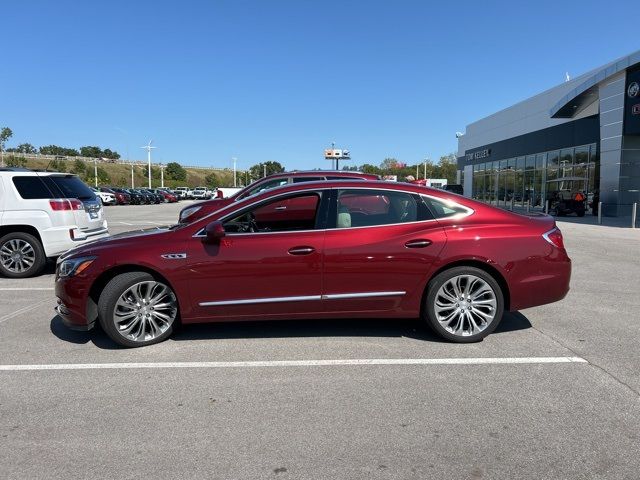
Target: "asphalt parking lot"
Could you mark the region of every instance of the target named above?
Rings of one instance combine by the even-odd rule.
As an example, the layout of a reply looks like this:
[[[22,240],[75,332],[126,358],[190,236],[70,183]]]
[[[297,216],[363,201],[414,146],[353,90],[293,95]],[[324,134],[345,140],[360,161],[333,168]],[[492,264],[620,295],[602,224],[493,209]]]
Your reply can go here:
[[[195,478],[226,479],[276,478],[307,479],[433,478],[638,479],[640,468],[640,230],[559,221],[573,265],[572,290],[563,302],[508,314],[496,332],[478,344],[456,345],[438,340],[416,321],[304,321],[190,326],[165,343],[139,349],[120,349],[100,331],[85,333],[68,331],[55,316],[51,268],[39,278],[20,280],[0,279],[0,473],[3,478]],[[113,233],[171,223],[188,201],[172,205],[110,207],[105,210]]]

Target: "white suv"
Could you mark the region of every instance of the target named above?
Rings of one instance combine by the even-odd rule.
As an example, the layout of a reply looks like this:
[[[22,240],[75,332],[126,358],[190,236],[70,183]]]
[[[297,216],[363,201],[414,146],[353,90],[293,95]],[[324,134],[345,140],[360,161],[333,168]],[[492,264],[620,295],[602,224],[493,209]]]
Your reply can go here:
[[[39,172],[18,168],[0,168],[0,274],[14,278],[22,278],[35,275],[43,270],[47,258],[57,257],[69,249],[92,240],[108,236],[107,222],[104,218],[102,205],[88,186],[75,175],[49,172]]]

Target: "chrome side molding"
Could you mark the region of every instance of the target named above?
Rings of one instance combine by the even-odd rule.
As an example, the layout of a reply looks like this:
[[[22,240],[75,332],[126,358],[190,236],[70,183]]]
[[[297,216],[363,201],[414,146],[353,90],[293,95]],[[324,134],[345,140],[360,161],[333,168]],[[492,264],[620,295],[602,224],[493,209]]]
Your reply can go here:
[[[281,303],[286,302],[309,301],[332,300],[348,299],[385,297],[394,296],[401,296],[406,295],[406,291],[387,291],[385,292],[367,292],[353,293],[335,294],[321,295],[303,296],[277,297],[250,299],[245,299],[218,301],[202,302],[198,305],[204,307],[213,306],[219,306],[242,305],[269,303]]]

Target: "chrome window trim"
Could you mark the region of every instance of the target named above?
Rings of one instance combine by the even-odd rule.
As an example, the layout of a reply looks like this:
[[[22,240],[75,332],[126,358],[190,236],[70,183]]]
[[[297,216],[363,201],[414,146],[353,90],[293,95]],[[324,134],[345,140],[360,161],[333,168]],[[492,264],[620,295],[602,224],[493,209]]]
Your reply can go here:
[[[253,299],[246,299],[200,302],[199,306],[203,307],[212,306],[246,305],[270,303],[280,303],[287,302],[308,301],[331,300],[345,299],[366,298],[375,298],[393,296],[402,296],[406,295],[406,291],[387,291],[385,292],[366,292],[322,295],[301,296],[279,297],[273,297]]]
[[[396,192],[427,197],[434,200],[452,204],[465,210],[466,213],[457,214],[452,216],[407,222],[385,224],[369,226],[334,228],[276,232],[259,232],[237,233],[229,233],[228,236],[276,234],[318,232],[324,231],[345,230],[386,227],[396,225],[408,225],[418,223],[424,223],[442,220],[458,220],[472,215],[476,211],[471,208],[460,204],[451,200],[423,193],[376,186],[359,186],[353,187],[335,186],[330,188],[301,190],[294,192],[287,192],[268,198],[272,200],[280,197],[299,193],[312,192],[316,192],[341,189],[348,190],[376,190]],[[202,234],[206,228],[204,227],[191,237],[196,238],[202,238],[207,236]],[[219,221],[224,222],[234,213],[229,211],[225,216],[221,217]],[[206,218],[214,214],[232,207],[233,203],[223,208],[210,214]],[[250,208],[262,202],[256,201],[246,206]]]

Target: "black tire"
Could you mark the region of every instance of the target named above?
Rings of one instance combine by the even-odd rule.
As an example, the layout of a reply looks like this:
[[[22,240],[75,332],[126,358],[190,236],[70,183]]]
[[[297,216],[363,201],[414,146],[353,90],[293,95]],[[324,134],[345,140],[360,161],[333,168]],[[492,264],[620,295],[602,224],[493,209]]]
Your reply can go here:
[[[423,310],[423,317],[429,327],[440,336],[448,340],[458,343],[470,343],[479,341],[494,331],[500,322],[504,312],[504,295],[500,286],[493,276],[481,269],[469,266],[460,266],[451,268],[442,272],[437,275],[429,282]],[[438,321],[435,309],[435,303],[437,294],[441,287],[450,280],[461,275],[472,275],[481,279],[493,290],[496,306],[493,318],[484,329],[477,333],[472,335],[464,336],[454,334],[445,329]]]
[[[39,239],[29,233],[21,232],[13,232],[5,235],[0,238],[0,250],[10,241],[26,242],[30,246],[33,251],[33,263],[27,268],[20,272],[10,269],[12,265],[7,268],[0,260],[0,273],[5,276],[11,278],[25,278],[37,275],[44,269],[46,262],[46,258],[43,247]]]
[[[124,336],[119,332],[114,320],[114,313],[118,299],[125,292],[131,287],[141,282],[154,281],[159,282],[153,276],[145,272],[130,272],[118,275],[109,281],[103,290],[99,298],[98,305],[98,315],[100,324],[102,328],[112,340],[120,345],[127,347],[138,347],[145,346],[161,342],[167,339],[173,332],[176,325],[179,320],[179,312],[171,325],[161,334],[149,340],[133,340]],[[168,288],[171,293],[175,296],[170,286],[162,282],[161,283]]]
[[[576,211],[577,216],[580,217],[584,217],[585,213],[585,211],[583,210],[580,210]]]

